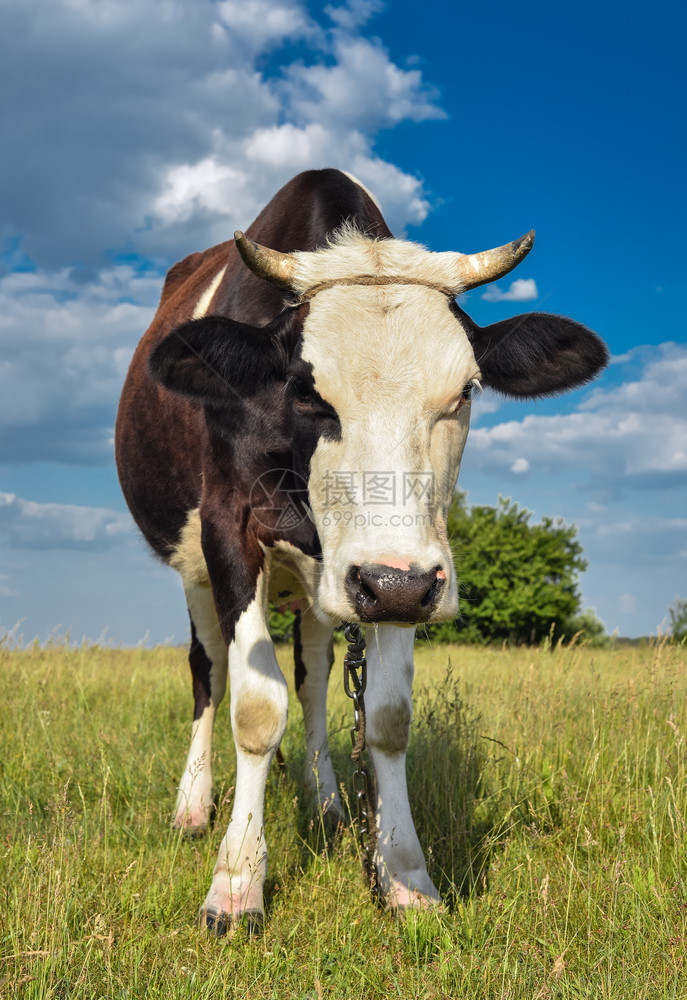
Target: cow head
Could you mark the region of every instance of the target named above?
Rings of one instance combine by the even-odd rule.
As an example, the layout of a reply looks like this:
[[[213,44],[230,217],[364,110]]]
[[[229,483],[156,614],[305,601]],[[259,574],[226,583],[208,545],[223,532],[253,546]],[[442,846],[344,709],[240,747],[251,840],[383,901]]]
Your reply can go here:
[[[152,359],[152,371],[167,387],[206,398],[213,375],[202,372],[204,362],[245,395],[270,380],[290,404],[294,467],[308,482],[309,504],[321,544],[323,567],[319,596],[319,609],[333,618],[366,622],[420,622],[454,618],[458,607],[457,586],[446,529],[447,514],[469,428],[472,387],[484,385],[514,397],[535,398],[576,387],[594,377],[607,360],[606,348],[595,334],[571,320],[545,314],[527,314],[479,329],[455,303],[456,294],[507,274],[530,250],[534,234],[495,250],[479,254],[433,253],[407,241],[368,239],[349,226],[335,233],[324,248],[312,252],[276,253],[236,234],[239,252],[253,272],[292,292],[297,306],[285,315],[299,316],[297,334],[284,338],[284,325],[238,333],[230,320],[213,319],[215,334],[195,337],[192,323],[183,329],[183,341],[196,340],[187,356],[185,384],[161,362],[174,348],[160,344]],[[191,388],[190,373],[207,388]],[[218,382],[213,392],[226,392]]]

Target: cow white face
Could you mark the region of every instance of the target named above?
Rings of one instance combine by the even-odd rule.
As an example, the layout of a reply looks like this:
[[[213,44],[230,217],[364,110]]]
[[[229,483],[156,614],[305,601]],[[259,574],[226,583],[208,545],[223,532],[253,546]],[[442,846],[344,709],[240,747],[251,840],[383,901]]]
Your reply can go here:
[[[295,436],[309,451],[309,498],[322,549],[323,573],[318,602],[322,611],[338,618],[371,621],[425,621],[454,617],[458,606],[456,579],[446,532],[446,519],[469,427],[470,385],[480,374],[470,342],[442,291],[419,285],[392,284],[384,285],[336,285],[319,292],[312,300],[304,326],[300,356],[291,366]]]

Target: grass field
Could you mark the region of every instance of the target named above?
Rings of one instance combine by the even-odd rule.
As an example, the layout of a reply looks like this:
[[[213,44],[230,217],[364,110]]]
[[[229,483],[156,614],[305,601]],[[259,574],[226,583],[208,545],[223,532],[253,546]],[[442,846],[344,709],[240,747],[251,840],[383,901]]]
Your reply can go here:
[[[169,830],[169,817],[187,748],[192,705],[185,651],[175,649],[129,650],[69,646],[0,651],[4,700],[0,728],[0,995],[22,998],[248,997],[253,998],[500,997],[661,997],[687,997],[687,697],[687,651],[660,642],[646,648],[593,651],[582,648],[495,650],[419,646],[408,782],[419,835],[447,906],[443,914],[422,914],[401,924],[374,906],[364,888],[352,832],[327,846],[303,801],[300,779],[303,760],[299,713],[295,697],[284,742],[285,773],[273,766],[267,792],[269,863],[266,936],[256,941],[211,939],[194,927],[231,807],[234,755],[227,709],[218,718],[214,767],[219,798],[216,825],[203,841],[187,842]],[[330,725],[337,774],[350,790],[349,705],[342,693],[338,665],[331,684]],[[290,678],[290,650],[279,654]]]

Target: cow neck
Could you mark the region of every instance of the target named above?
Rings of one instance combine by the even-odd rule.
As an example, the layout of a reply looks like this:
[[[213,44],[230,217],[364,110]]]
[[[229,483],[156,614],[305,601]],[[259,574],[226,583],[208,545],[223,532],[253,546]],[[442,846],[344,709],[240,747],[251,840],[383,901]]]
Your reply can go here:
[[[426,287],[440,292],[452,300],[455,299],[455,292],[443,285],[410,277],[379,275],[367,275],[363,274],[354,277],[333,279],[321,282],[313,286],[299,296],[297,304],[302,304],[308,301],[321,291],[341,285],[348,286],[360,285],[362,286],[399,284],[404,285],[416,285]]]

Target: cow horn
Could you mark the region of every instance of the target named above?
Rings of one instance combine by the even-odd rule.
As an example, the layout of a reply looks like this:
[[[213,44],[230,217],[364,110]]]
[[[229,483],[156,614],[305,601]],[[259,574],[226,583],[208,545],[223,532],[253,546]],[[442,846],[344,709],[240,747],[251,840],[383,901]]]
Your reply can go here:
[[[497,280],[507,274],[521,262],[529,252],[534,242],[535,232],[532,230],[519,239],[497,248],[469,255],[458,255],[457,259],[458,271],[458,277],[463,291]]]
[[[256,275],[282,288],[288,289],[292,288],[292,283],[295,261],[291,254],[283,253],[260,245],[252,241],[241,231],[236,231],[234,237],[236,246],[246,266]]]

